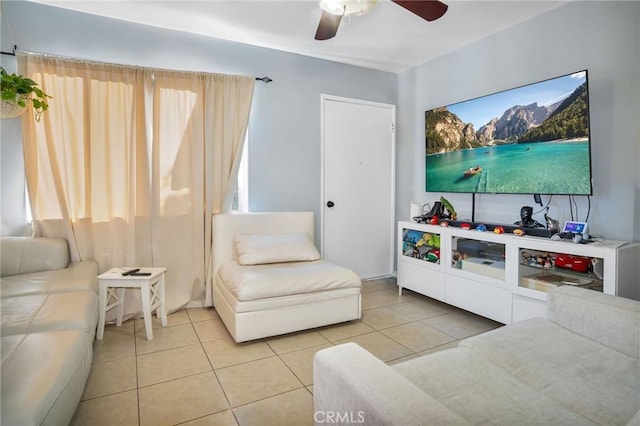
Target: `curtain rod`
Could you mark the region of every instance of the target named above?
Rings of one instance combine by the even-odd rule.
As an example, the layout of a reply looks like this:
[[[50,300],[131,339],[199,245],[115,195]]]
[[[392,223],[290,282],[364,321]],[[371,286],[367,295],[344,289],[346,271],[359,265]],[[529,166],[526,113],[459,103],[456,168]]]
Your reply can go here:
[[[0,53],[4,55],[16,56],[17,45],[13,45],[13,50],[12,52],[8,52],[2,51]]]
[[[271,82],[273,81],[270,77],[266,76],[262,77],[256,77],[255,80],[257,81],[261,81],[266,84]],[[17,45],[13,45],[13,51],[11,52],[0,51],[0,54],[12,56],[16,56]]]

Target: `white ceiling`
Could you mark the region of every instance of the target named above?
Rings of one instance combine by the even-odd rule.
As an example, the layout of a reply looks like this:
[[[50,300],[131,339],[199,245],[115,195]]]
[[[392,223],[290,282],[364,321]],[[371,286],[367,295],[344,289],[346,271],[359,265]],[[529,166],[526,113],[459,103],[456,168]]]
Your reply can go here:
[[[145,0],[31,0],[39,3],[127,21],[188,32],[340,62],[391,72],[400,72],[452,51],[562,5],[568,1],[514,0],[507,1],[461,0],[444,0],[449,6],[447,13],[437,21],[428,22],[388,0],[380,0],[367,15],[343,19],[335,39],[317,42],[314,37],[321,12],[317,0],[277,1],[211,0],[207,1]]]

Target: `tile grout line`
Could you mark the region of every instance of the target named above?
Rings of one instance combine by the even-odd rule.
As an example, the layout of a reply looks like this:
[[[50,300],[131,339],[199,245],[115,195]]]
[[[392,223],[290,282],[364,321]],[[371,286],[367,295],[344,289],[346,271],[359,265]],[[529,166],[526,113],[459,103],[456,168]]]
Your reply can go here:
[[[142,419],[141,413],[140,390],[138,374],[138,361],[137,346],[137,342],[135,326],[135,320],[134,318],[133,330],[133,334],[135,362],[135,371],[136,387],[137,419],[138,425],[142,425],[141,419]],[[146,334],[146,329],[145,332]]]
[[[281,358],[280,354],[277,355],[279,359],[291,373],[298,381],[303,387],[307,387],[293,370],[285,361],[285,360]],[[293,353],[297,351],[291,351],[293,352],[289,352],[289,353]],[[303,350],[310,349],[308,348],[304,349],[301,350]]]
[[[213,363],[204,347],[203,342],[200,338],[195,329],[194,323],[190,315],[187,313],[189,320],[194,332],[198,339],[199,344],[205,355],[216,380],[224,397],[227,404],[228,409],[232,414],[235,420],[236,424],[239,424],[238,420],[232,408],[230,400],[214,368]],[[210,413],[202,417],[207,417],[220,412],[223,412],[224,410],[217,411],[219,412]],[[195,419],[191,419],[190,421]]]
[[[232,411],[238,408],[246,407],[246,406],[272,398],[291,392],[296,391],[302,389],[306,389],[306,386],[302,384],[301,387],[296,387],[296,388],[285,391],[280,392],[276,394],[272,395],[252,401],[247,402],[237,406],[231,408]]]

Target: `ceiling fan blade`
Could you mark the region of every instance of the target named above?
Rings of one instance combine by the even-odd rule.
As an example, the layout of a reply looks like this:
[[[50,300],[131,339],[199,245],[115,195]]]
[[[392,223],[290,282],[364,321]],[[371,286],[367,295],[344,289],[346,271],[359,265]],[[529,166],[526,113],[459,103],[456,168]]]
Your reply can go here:
[[[342,15],[335,15],[327,12],[323,10],[322,13],[315,37],[316,40],[325,40],[333,38],[336,34],[342,17]]]
[[[428,21],[433,21],[438,19],[444,15],[449,7],[446,4],[436,0],[390,0],[393,2]]]

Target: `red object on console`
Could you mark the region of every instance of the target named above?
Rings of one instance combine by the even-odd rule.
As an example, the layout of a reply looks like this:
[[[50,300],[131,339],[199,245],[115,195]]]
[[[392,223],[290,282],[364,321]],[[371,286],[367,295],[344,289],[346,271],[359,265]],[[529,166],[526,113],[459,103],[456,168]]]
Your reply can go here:
[[[555,266],[562,268],[569,269],[580,272],[587,272],[588,269],[591,263],[590,259],[583,257],[567,255],[568,254],[561,254],[556,257],[555,262]]]

